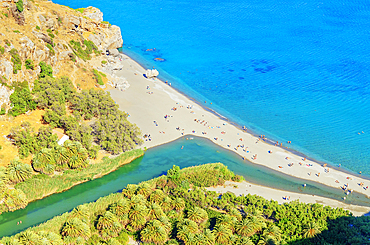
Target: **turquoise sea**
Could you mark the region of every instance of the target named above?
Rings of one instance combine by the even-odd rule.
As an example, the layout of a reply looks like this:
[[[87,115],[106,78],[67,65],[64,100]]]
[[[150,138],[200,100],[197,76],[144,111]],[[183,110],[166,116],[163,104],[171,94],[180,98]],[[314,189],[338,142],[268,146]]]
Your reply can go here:
[[[309,1],[277,0],[234,0],[224,1],[204,0],[200,1],[188,0],[177,1],[163,0],[131,0],[121,1],[83,0],[77,1],[57,0],[54,2],[76,8],[94,6],[99,8],[105,14],[103,19],[121,27],[124,44],[123,51],[146,67],[154,67],[158,69],[163,80],[169,80],[174,87],[240,125],[245,125],[254,132],[280,142],[291,141],[290,147],[313,158],[357,172],[361,171],[370,176],[370,105],[369,101],[370,61],[370,4],[364,0],[313,0]],[[164,58],[164,62],[155,61],[154,58]]]

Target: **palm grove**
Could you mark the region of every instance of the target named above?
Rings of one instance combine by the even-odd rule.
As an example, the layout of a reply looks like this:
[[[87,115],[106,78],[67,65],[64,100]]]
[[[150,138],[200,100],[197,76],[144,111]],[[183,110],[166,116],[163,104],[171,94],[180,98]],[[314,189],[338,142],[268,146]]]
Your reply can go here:
[[[3,201],[0,205],[0,212],[9,211],[21,208],[27,205],[25,194],[20,190],[7,187],[24,181],[38,174],[52,175],[56,171],[62,171],[68,169],[78,169],[85,168],[89,163],[89,158],[96,158],[99,150],[104,150],[112,154],[118,154],[132,149],[143,142],[140,138],[141,133],[138,127],[127,120],[127,113],[118,110],[118,106],[111,98],[109,94],[101,90],[85,90],[78,93],[68,77],[53,78],[51,66],[41,62],[40,64],[41,72],[38,80],[34,82],[32,92],[27,82],[13,82],[14,93],[10,96],[11,108],[8,112],[9,116],[16,116],[37,108],[45,110],[43,117],[44,125],[35,133],[29,122],[24,122],[18,127],[12,128],[9,136],[14,142],[18,149],[18,154],[21,159],[32,155],[32,168],[27,164],[22,163],[19,159],[15,159],[5,168],[0,168],[0,197]],[[51,131],[55,128],[61,128],[71,138],[61,146],[57,144],[57,136]]]
[[[115,193],[93,202],[78,206],[70,212],[56,217],[37,227],[31,228],[12,237],[3,238],[1,242],[8,245],[15,244],[127,244],[129,234],[145,244],[178,244],[193,245],[242,244],[246,245],[257,244],[261,245],[268,244],[368,244],[370,236],[369,217],[352,217],[349,212],[342,209],[335,209],[318,204],[304,204],[296,201],[280,205],[275,201],[269,201],[261,197],[249,195],[235,196],[232,192],[221,195],[215,192],[207,191],[204,187],[224,184],[226,180],[242,181],[242,178],[229,171],[226,166],[218,163],[198,166],[180,170],[176,165],[166,173],[167,175],[136,185],[129,184],[121,193]]]

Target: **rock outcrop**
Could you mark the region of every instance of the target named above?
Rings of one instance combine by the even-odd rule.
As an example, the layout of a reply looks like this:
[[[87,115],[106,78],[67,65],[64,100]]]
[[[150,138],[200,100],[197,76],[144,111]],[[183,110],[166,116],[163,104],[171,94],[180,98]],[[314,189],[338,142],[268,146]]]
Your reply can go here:
[[[103,20],[103,14],[98,8],[92,7],[91,6],[84,9],[83,15],[87,17],[98,22],[102,22]]]
[[[146,74],[145,74],[147,78],[153,78],[158,76],[159,74],[159,72],[155,69],[147,69],[146,72]]]
[[[10,6],[10,10],[15,20],[18,25],[24,25],[25,23],[25,17],[23,12],[19,12],[15,4],[11,4]]]

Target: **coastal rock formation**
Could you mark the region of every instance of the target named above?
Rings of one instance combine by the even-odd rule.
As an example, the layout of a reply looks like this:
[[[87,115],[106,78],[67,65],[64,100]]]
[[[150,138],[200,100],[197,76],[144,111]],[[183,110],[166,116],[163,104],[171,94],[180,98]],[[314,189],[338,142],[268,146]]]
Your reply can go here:
[[[147,78],[153,78],[159,75],[159,72],[155,69],[149,69],[145,72],[147,73],[145,74]]]
[[[0,108],[8,107],[10,104],[10,99],[9,99],[11,94],[15,91],[13,90],[11,90],[6,87],[2,85],[0,85]]]
[[[15,20],[18,25],[24,25],[25,23],[25,19],[24,12],[19,12],[15,4],[11,4],[13,5],[10,5],[10,11],[12,14]]]
[[[84,10],[83,15],[87,17],[98,22],[102,22],[103,20],[103,13],[97,8],[90,6],[85,9]]]
[[[3,59],[4,60],[0,60],[0,76],[4,76],[7,80],[10,80],[13,73],[13,63],[7,60]]]
[[[127,81],[126,78],[122,77],[114,76],[116,75],[111,75],[112,79],[113,80],[108,81],[108,85],[109,85],[121,91],[124,91],[128,89],[130,85]]]

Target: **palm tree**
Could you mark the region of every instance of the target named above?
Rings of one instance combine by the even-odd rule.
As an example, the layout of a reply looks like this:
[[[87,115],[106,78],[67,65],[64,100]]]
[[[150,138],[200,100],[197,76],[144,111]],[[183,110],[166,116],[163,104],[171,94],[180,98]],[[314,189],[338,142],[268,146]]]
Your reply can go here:
[[[36,171],[40,171],[48,164],[54,164],[55,162],[54,158],[53,149],[45,148],[44,148],[34,156],[33,161],[36,164],[33,164],[33,166]]]
[[[187,219],[182,219],[184,220],[179,221],[177,225],[178,230],[179,229],[183,227],[187,227],[188,230],[192,233],[198,233],[199,231],[197,223],[191,220]]]
[[[222,214],[217,217],[217,225],[223,225],[227,227],[233,231],[235,228],[236,223],[237,225],[237,220],[236,218],[231,216],[228,214]]]
[[[171,224],[169,219],[165,216],[161,216],[158,220],[159,220],[165,229],[167,233],[171,231],[172,227],[172,224]]]
[[[145,206],[147,202],[146,198],[143,195],[139,194],[137,195],[133,195],[131,198],[131,206],[140,205],[141,205]]]
[[[136,194],[140,194],[144,196],[146,200],[148,198],[153,191],[152,190],[149,185],[150,184],[144,183],[138,186],[140,187],[138,188]]]
[[[151,203],[156,203],[160,204],[162,203],[164,198],[165,198],[165,195],[162,190],[157,189],[150,194],[150,198],[149,199]]]
[[[176,211],[182,211],[185,207],[185,201],[181,198],[176,198],[173,202],[173,207],[174,207]]]
[[[268,236],[272,237],[278,241],[281,241],[281,232],[279,228],[280,227],[274,226],[276,225],[272,225],[270,226],[262,232],[264,236]]]
[[[137,186],[137,185],[132,184],[128,184],[125,189],[122,190],[122,194],[128,198],[131,199],[131,197],[135,194],[138,187]]]
[[[27,164],[25,164],[16,159],[12,161],[11,161],[9,165],[7,166],[6,173],[7,178],[12,182],[16,184],[17,183],[24,181],[32,176],[33,172],[31,167]]]
[[[195,234],[190,230],[188,226],[180,226],[177,231],[177,235],[176,237],[180,240],[182,240],[186,245],[187,243],[192,238],[189,238]]]
[[[232,234],[232,230],[227,226],[223,224],[219,225],[217,225],[213,231],[213,233],[215,237],[215,242],[219,243],[220,244],[231,244],[230,238]]]
[[[240,237],[236,244],[250,245],[254,245],[254,243],[247,237]]]
[[[14,211],[14,210],[26,207],[28,203],[27,198],[23,191],[19,189],[8,189],[4,194],[4,202],[9,211]]]
[[[250,236],[254,234],[254,231],[252,227],[251,222],[248,218],[241,220],[236,226],[236,231],[238,235],[243,236]]]
[[[263,228],[266,228],[266,224],[264,218],[262,218],[258,216],[253,216],[249,218],[251,226],[251,227],[255,233],[258,232],[262,231]]]
[[[208,220],[208,216],[207,212],[203,209],[198,207],[194,207],[189,210],[187,215],[189,219],[199,224],[206,222]]]
[[[168,212],[169,211],[173,208],[172,203],[172,199],[168,196],[166,196],[163,200],[161,204],[162,209],[164,212]]]
[[[80,205],[73,209],[70,215],[70,218],[76,218],[86,223],[89,223],[90,219],[90,211],[89,207],[85,204],[86,205]]]
[[[264,235],[262,236],[261,236],[257,244],[258,245],[275,245],[279,244],[274,238],[274,237],[267,235],[266,236]]]
[[[162,244],[168,240],[168,235],[166,231],[161,222],[157,220],[152,220],[154,221],[150,221],[146,227],[141,231],[141,239],[145,242],[151,242],[157,244]]]
[[[149,219],[157,219],[162,216],[164,215],[164,211],[163,213],[161,206],[156,203],[153,203],[149,205],[148,216]]]
[[[235,208],[231,208],[229,212],[227,213],[233,217],[237,218],[238,221],[241,221],[242,217],[242,216],[239,210]]]
[[[89,226],[80,220],[76,218],[74,218],[65,222],[62,228],[61,233],[64,236],[77,237],[81,236],[82,237],[89,238],[91,234],[91,232]]]
[[[113,213],[119,218],[125,214],[129,214],[128,213],[130,210],[131,206],[129,200],[126,198],[119,200],[118,202],[114,203],[109,206],[109,211]]]
[[[140,229],[144,226],[146,222],[147,208],[143,205],[138,204],[133,206],[129,213],[130,226],[136,230]]]
[[[41,239],[37,234],[32,231],[26,231],[22,233],[21,234],[19,237],[19,242],[20,240],[21,244],[28,245],[37,245],[41,243]]]
[[[116,216],[112,213],[108,211],[107,211],[103,214],[105,215],[100,216],[100,218],[99,218],[96,226],[98,230],[111,229],[114,227],[114,223],[117,222],[118,224],[118,220]]]
[[[62,245],[63,245],[63,241],[60,235],[57,234],[53,232],[41,231],[39,231],[38,234],[42,239],[44,242],[42,244]]]
[[[311,222],[306,225],[304,230],[303,231],[303,236],[306,238],[312,238],[316,236],[321,233],[320,229],[322,228],[319,225],[314,222]]]
[[[207,229],[204,232],[204,241],[205,241],[207,245],[213,245],[215,241],[215,238],[211,230]]]
[[[58,167],[63,168],[67,165],[68,159],[69,157],[67,149],[65,147],[58,145],[54,147],[54,156],[55,162]]]

